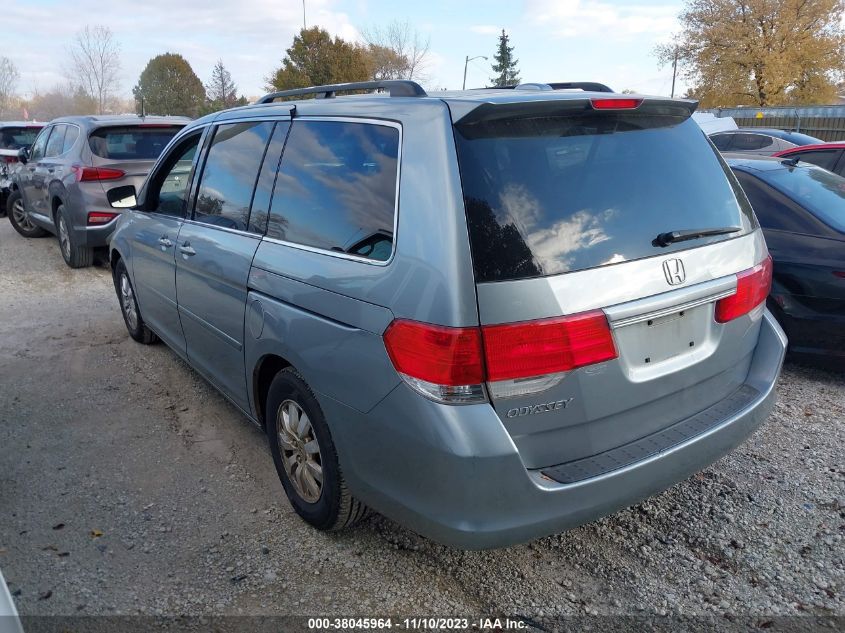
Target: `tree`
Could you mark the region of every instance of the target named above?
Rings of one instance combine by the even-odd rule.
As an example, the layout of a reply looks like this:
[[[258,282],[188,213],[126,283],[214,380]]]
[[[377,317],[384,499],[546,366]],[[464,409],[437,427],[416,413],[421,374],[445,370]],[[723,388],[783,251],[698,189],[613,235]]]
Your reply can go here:
[[[494,57],[496,63],[492,64],[492,69],[498,75],[491,79],[495,87],[516,86],[519,82],[519,73],[517,68],[518,60],[513,58],[513,53],[514,47],[509,45],[509,37],[503,29],[499,39],[498,49]]]
[[[375,79],[404,79],[422,81],[427,79],[426,71],[430,55],[430,39],[422,37],[418,31],[407,21],[396,20],[384,27],[374,27],[364,31],[363,36],[368,45],[375,69],[373,73]]]
[[[338,37],[332,38],[328,32],[318,27],[302,29],[288,49],[280,67],[267,78],[267,90],[281,90],[320,85],[368,80],[371,75],[371,64],[365,47],[345,41]]]
[[[232,80],[231,75],[223,64],[222,60],[218,60],[212,72],[212,77],[210,82],[205,86],[207,99],[212,110],[219,110],[233,107],[238,105],[237,88]]]
[[[0,58],[0,115],[3,115],[11,110],[12,104],[12,99],[14,96],[20,76],[18,69],[11,59],[4,56]]]
[[[119,88],[119,75],[121,67],[120,56],[120,46],[114,38],[111,30],[104,25],[87,26],[77,33],[74,42],[69,51],[71,63],[70,73],[72,82],[82,88],[88,96],[97,103],[97,113],[102,114],[106,111],[109,99]]]
[[[845,41],[841,24],[843,9],[840,0],[687,0],[679,18],[682,30],[675,42],[657,48],[656,53],[661,65],[671,64],[677,51],[679,63],[686,68],[683,74],[691,85],[690,95],[699,99],[704,107],[740,105],[770,106],[793,103],[828,103],[836,96],[836,84],[845,60]]]
[[[206,94],[202,83],[189,64],[181,55],[173,53],[165,53],[151,59],[141,74],[138,83],[133,89],[136,102],[136,111],[141,114],[143,100],[143,113],[147,114],[197,116],[205,102]]]
[[[36,91],[29,101],[22,103],[22,108],[26,110],[30,118],[43,121],[48,121],[59,116],[74,115],[88,115],[97,113],[98,102],[90,97],[81,86],[67,83],[57,85],[45,93]]]

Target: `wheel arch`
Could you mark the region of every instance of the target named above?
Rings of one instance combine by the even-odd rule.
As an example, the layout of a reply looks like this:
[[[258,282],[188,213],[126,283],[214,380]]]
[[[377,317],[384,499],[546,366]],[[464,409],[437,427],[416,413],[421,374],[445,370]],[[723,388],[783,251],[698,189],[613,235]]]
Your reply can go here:
[[[266,427],[265,411],[267,397],[271,383],[277,374],[281,371],[289,367],[293,367],[292,363],[281,356],[274,353],[269,353],[262,356],[256,364],[253,370],[252,393],[256,417],[262,427]]]

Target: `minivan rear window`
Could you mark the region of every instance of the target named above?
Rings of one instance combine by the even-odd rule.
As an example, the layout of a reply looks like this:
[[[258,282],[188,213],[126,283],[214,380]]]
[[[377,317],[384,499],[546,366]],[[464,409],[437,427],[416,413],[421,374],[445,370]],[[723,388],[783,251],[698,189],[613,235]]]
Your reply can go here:
[[[89,144],[92,152],[99,157],[114,160],[153,160],[157,159],[170,140],[181,130],[180,126],[127,126],[123,127],[109,127],[101,128],[92,132],[89,138]]]
[[[41,127],[13,127],[4,127],[0,129],[0,149],[9,150],[16,150],[31,146],[41,129]]]
[[[633,113],[590,113],[571,116],[545,116],[492,120],[456,126],[456,141],[475,273],[477,282],[512,280],[558,274],[654,256],[737,237],[755,228],[754,214],[731,173],[694,120]],[[737,227],[741,231],[662,246],[653,243],[660,233],[680,230]]]

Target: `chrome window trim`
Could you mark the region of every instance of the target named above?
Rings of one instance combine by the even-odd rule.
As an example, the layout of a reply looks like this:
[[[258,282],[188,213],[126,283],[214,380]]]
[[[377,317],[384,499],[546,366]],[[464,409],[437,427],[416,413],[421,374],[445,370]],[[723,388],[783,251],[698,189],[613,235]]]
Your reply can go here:
[[[294,116],[291,122],[291,129],[297,120],[308,121],[320,121],[358,123],[391,127],[397,130],[399,135],[394,207],[393,212],[394,216],[391,253],[388,259],[382,261],[359,256],[288,241],[263,235],[262,241],[286,246],[300,250],[371,265],[385,267],[391,264],[395,260],[398,231],[400,185],[403,143],[403,134],[402,125],[398,121],[365,117],[335,116],[318,115],[310,116]],[[284,153],[283,151],[280,168],[284,161]]]
[[[261,239],[262,235],[260,234],[242,230],[219,226],[202,222],[189,218],[185,218],[182,223],[201,227],[215,229],[229,233],[251,237],[257,239]]]

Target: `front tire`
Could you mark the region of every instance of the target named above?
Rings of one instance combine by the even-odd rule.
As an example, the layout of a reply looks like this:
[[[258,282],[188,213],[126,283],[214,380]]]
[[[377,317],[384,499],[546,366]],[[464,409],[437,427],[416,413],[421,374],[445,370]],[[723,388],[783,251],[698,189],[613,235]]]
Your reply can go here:
[[[132,284],[125,265],[121,258],[115,266],[113,275],[115,287],[124,321],[130,336],[136,341],[143,344],[153,344],[157,339],[156,335],[147,327],[140,313]]]
[[[323,413],[311,389],[294,369],[288,367],[277,374],[268,391],[266,411],[266,429],[270,447],[279,477],[288,498],[295,511],[308,523],[320,530],[337,530],[351,526],[367,515],[367,507],[351,495],[341,472],[335,447]]]
[[[11,192],[7,201],[7,213],[10,223],[17,232],[24,237],[29,238],[36,238],[45,236],[49,233],[31,222],[26,211],[24,201],[19,191]]]
[[[56,218],[57,232],[62,256],[68,266],[72,268],[82,268],[90,266],[93,262],[93,249],[84,245],[78,244],[77,239],[71,228],[72,224],[70,220],[70,216],[64,204],[60,204],[56,212]]]

